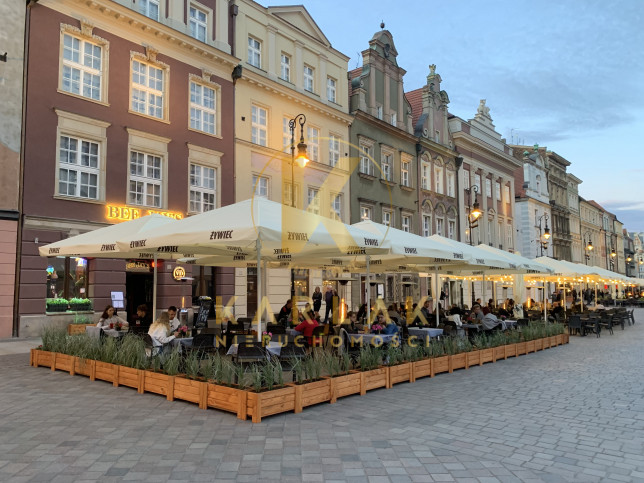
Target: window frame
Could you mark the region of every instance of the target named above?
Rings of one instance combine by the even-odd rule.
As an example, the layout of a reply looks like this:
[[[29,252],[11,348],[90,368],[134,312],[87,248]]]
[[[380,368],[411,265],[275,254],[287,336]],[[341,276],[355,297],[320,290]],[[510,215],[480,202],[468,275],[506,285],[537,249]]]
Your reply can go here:
[[[138,12],[143,15],[149,18],[158,22],[161,17],[161,6],[162,2],[159,0],[139,0]],[[157,17],[155,18],[149,15],[149,8],[150,4],[156,5],[157,9]],[[147,6],[143,12],[143,5]]]
[[[360,138],[359,143],[360,158],[359,173],[368,176],[374,176],[374,166],[373,157],[374,141],[368,140],[365,138]],[[367,170],[363,170],[364,167]]]
[[[188,26],[191,37],[197,40],[202,42],[207,43],[209,36],[209,13],[203,9],[194,4],[190,3],[188,5]],[[197,28],[199,27],[203,27],[204,37],[203,39],[199,38],[198,36],[193,34],[193,21]],[[206,20],[199,19],[192,16],[192,12],[193,10],[198,13],[202,13]]]
[[[270,181],[269,177],[258,175],[260,174],[252,174],[252,186],[253,192],[252,190],[253,196],[263,198],[270,199]],[[266,184],[265,185],[266,194],[257,193],[259,188],[260,190],[262,184]],[[261,181],[262,183],[258,182]]]
[[[373,220],[373,207],[368,205],[362,204],[360,204],[360,219],[361,221],[368,220]],[[368,214],[368,216],[364,215]]]
[[[435,192],[439,194],[444,194],[444,185],[443,181],[444,167],[441,163],[434,163],[434,182]]]
[[[196,212],[190,211],[190,165],[198,165],[202,167],[215,169],[215,184],[214,188],[215,194],[214,204],[215,209],[221,206],[221,159],[224,153],[188,143],[187,145],[189,150],[188,161],[188,179],[187,208],[186,212],[191,214]]]
[[[303,90],[307,92],[314,93],[315,91],[315,69],[311,66],[307,64],[304,64],[302,72],[303,72]],[[307,72],[307,68],[311,72],[309,73]],[[308,84],[310,84],[310,89],[308,88]]]
[[[262,44],[261,40],[252,35],[248,35],[247,46],[247,63],[261,70],[262,62]],[[257,44],[257,46],[251,45],[251,41]],[[257,60],[257,65],[254,61],[256,56]]]
[[[401,230],[405,232],[410,233],[412,232],[411,228],[412,224],[412,215],[410,214],[401,214]]]
[[[394,159],[394,150],[388,147],[382,146],[381,149],[381,164],[380,166],[382,179],[389,182],[393,182],[393,171],[395,162]]]
[[[57,144],[56,167],[56,188],[55,192],[56,196],[60,197],[85,201],[96,202],[100,201],[104,198],[103,193],[102,154],[103,142],[88,136],[81,136],[77,134],[70,134],[63,130],[58,136]],[[61,170],[65,169],[76,173],[75,194],[62,193],[60,189],[61,177]],[[96,156],[96,167],[81,166],[80,161],[83,155],[82,150],[82,143],[88,143],[95,144],[97,149]],[[82,174],[91,175],[96,175],[96,198],[80,196]],[[61,151],[63,150],[62,141],[63,137],[76,140],[76,147],[75,153],[76,163],[62,163]]]
[[[221,120],[221,86],[215,83],[198,76],[191,74],[189,77],[189,81],[188,85],[189,89],[189,99],[188,128],[194,131],[216,137],[221,138],[220,130]],[[192,108],[200,110],[213,115],[214,117],[214,133],[192,126]],[[192,102],[192,84],[199,85],[202,89],[202,99],[203,97],[203,89],[211,89],[214,93],[214,108],[209,108]]]
[[[321,131],[318,127],[311,125],[307,125],[306,129],[307,133],[307,150],[308,156],[310,161],[320,162],[320,157],[319,142]]]
[[[454,240],[456,239],[456,220],[452,218],[448,218],[447,223],[447,238]]]
[[[286,82],[291,82],[291,56],[281,51],[280,58],[280,79]],[[286,58],[287,62],[283,62]]]
[[[252,102],[251,107],[251,143],[261,146],[268,147],[268,133],[269,113],[268,108],[258,104]],[[265,123],[263,124],[255,121],[254,118],[261,119],[260,110],[265,112]],[[256,141],[261,141],[261,136],[262,132],[264,136],[264,143],[258,142]],[[257,110],[257,115],[252,111]],[[255,133],[256,130],[257,136]]]
[[[329,167],[338,167],[340,163],[340,145],[341,137],[333,133],[329,133]]]
[[[456,197],[456,193],[455,182],[456,176],[454,171],[447,168],[446,173],[446,192],[447,196],[452,197]]]
[[[446,236],[443,234],[444,230],[445,222],[444,217],[438,217],[437,215],[436,220],[436,234],[443,237]]]
[[[313,214],[321,215],[321,203],[320,203],[322,195],[320,188],[315,186],[307,186],[307,206],[306,211]]]
[[[485,181],[485,196],[489,198],[493,197],[492,196],[492,182],[490,178],[486,176]]]
[[[394,218],[394,211],[383,207],[382,212],[382,224],[386,226],[394,228],[395,219]],[[384,215],[388,215],[387,217]]]
[[[499,181],[495,181],[495,193],[497,201],[502,201],[502,197],[501,199],[502,193],[501,188],[501,184]]]
[[[422,225],[423,235],[424,237],[428,237],[432,235],[433,230],[431,229],[433,228],[432,223],[432,215],[431,213],[423,212],[422,215]]]
[[[189,194],[189,198],[188,213],[202,213],[218,208],[217,197],[217,186],[218,172],[217,168],[192,162],[188,162],[189,170],[189,184],[188,188]],[[202,171],[205,170],[212,170],[213,174],[213,187],[211,188],[202,184],[200,185],[193,185],[193,167],[198,168]],[[198,193],[200,196],[200,209],[193,210],[192,207],[193,202],[192,197],[192,193]],[[204,210],[204,195],[212,195],[213,199],[212,208]],[[203,173],[200,173],[200,178],[204,178]]]
[[[331,193],[330,200],[330,218],[338,221],[342,221],[343,201],[343,197],[342,193]]]
[[[168,65],[150,58],[142,54],[132,52],[130,62],[129,93],[129,105],[128,112],[140,116],[162,122],[169,123],[169,113],[168,90],[170,71]],[[162,90],[153,89],[148,86],[139,83],[135,84],[133,79],[134,75],[134,62],[147,66],[145,76],[149,81],[149,68],[151,67],[162,72]],[[161,94],[162,105],[161,107],[162,117],[149,114],[150,103],[149,98],[150,93],[158,96],[159,91]],[[146,93],[144,104],[145,108],[145,112],[140,112],[134,108],[134,89]]]
[[[401,159],[401,166],[400,173],[401,177],[400,181],[400,185],[406,187],[411,187],[410,175],[411,169],[411,164],[410,160]]]
[[[425,158],[421,158],[421,189],[428,191],[431,191],[431,165],[429,161]]]
[[[329,76],[327,76],[327,100],[330,102],[336,103],[337,101],[337,80]]]

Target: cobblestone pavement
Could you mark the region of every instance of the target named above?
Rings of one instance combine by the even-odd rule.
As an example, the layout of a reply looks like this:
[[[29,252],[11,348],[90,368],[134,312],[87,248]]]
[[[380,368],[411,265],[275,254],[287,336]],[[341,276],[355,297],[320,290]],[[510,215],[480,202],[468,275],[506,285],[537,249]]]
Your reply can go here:
[[[237,420],[234,415],[177,402],[100,382],[90,382],[87,378],[28,367],[28,354],[0,356],[0,481],[155,481],[178,480],[207,481],[335,481],[358,482],[452,481],[484,483],[522,481],[644,481],[644,383],[641,366],[644,342],[644,309],[636,316],[638,324],[600,337],[571,337],[571,344],[508,360],[400,385],[310,408],[301,413],[266,418],[260,425]]]

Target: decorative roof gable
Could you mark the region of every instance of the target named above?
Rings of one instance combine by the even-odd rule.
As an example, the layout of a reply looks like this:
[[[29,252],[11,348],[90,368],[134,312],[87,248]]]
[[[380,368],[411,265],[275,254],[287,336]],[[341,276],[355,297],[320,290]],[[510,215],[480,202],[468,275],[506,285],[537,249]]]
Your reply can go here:
[[[307,10],[303,5],[295,5],[293,6],[275,6],[266,8],[269,14],[273,15],[290,24],[294,27],[327,47],[331,47],[331,43],[313,19]]]

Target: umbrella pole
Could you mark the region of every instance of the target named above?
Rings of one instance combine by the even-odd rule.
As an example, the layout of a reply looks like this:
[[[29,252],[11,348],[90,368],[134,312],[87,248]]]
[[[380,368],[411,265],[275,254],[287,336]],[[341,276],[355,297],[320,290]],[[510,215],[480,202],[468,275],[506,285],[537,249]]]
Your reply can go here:
[[[543,293],[544,313],[544,322],[547,322],[547,306],[546,287],[546,281],[544,278],[543,283]]]
[[[367,293],[366,294],[366,309],[367,325],[370,326],[370,269],[370,257],[368,254],[366,257],[366,270],[365,285]]]
[[[261,240],[258,235],[256,243],[257,259],[257,314],[256,312],[257,320],[257,340],[261,341],[262,332],[261,329],[261,316],[263,311],[262,308],[262,291],[263,287],[262,282],[261,257]]]
[[[157,316],[157,266],[158,264],[157,255],[155,252],[154,256],[153,277],[153,320],[156,320]]]
[[[436,288],[434,292],[434,296],[436,299],[435,309],[436,317],[436,327],[438,327],[440,322],[439,305],[440,307],[440,295],[439,291],[440,287],[438,271],[436,267],[434,274],[435,282],[435,286]]]

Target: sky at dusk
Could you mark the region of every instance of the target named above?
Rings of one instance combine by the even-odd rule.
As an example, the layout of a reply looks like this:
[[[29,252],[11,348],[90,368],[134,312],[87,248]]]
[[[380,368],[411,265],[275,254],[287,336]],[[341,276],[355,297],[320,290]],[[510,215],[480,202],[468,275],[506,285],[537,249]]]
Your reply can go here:
[[[450,112],[467,119],[473,118],[480,99],[485,99],[497,129],[510,143],[538,144],[558,153],[572,163],[568,170],[581,179],[580,196],[593,199],[617,215],[629,231],[644,231],[644,149],[636,144],[644,132],[644,0],[578,0],[565,2],[549,0],[461,0],[457,2],[426,0],[385,1],[303,0],[305,6],[335,48],[350,57],[349,70],[361,65],[361,52],[383,21],[393,36],[400,66],[406,70],[405,92],[425,85],[429,64],[435,64],[450,98]]]

